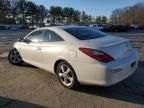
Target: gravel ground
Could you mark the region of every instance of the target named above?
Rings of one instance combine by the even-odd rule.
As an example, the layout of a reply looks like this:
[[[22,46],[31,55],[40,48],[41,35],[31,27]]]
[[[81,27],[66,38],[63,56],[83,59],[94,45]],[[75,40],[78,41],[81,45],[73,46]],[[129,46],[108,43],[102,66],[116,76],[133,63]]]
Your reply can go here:
[[[20,36],[23,36],[30,31],[26,30],[24,31],[0,31],[0,108],[43,108],[47,107],[52,108],[104,108],[144,108],[144,70],[143,51],[142,51],[144,39],[144,34],[140,33],[136,34],[132,33],[131,34],[127,33],[121,33],[117,34],[113,33],[111,34],[117,35],[124,36],[132,41],[133,46],[137,48],[141,55],[141,59],[139,63],[139,66],[136,72],[132,76],[125,80],[115,85],[110,87],[88,86],[81,86],[75,90],[70,90],[65,88],[61,86],[55,75],[52,74],[43,70],[30,65],[26,64],[20,67],[9,64],[8,60],[5,56],[12,47],[13,42]]]

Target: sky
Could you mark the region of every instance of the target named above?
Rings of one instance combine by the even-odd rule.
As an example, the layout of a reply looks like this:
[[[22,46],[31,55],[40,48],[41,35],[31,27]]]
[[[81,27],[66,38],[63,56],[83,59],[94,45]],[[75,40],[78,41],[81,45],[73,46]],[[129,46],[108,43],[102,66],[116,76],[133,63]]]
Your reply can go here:
[[[97,16],[101,15],[100,16],[104,15],[108,17],[110,17],[111,14],[113,10],[120,8],[124,8],[125,7],[134,5],[134,4],[139,2],[143,2],[144,0],[30,0],[34,2],[35,2],[35,3],[40,5],[41,4],[45,6],[47,8],[49,8],[51,6],[56,6],[67,7],[71,7],[78,10],[83,11],[84,11],[88,14],[92,15],[93,16]]]

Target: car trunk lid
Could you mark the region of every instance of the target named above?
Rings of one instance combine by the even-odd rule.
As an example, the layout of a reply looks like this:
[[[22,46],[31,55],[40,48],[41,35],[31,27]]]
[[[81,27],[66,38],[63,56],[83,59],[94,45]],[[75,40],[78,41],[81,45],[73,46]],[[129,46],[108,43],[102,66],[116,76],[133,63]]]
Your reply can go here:
[[[128,40],[123,38],[111,36],[107,36],[97,39],[88,40],[86,41],[92,45],[92,47],[96,47],[95,48],[108,54],[114,58],[116,60],[123,58],[127,56],[131,53],[131,49],[132,49],[130,45]]]

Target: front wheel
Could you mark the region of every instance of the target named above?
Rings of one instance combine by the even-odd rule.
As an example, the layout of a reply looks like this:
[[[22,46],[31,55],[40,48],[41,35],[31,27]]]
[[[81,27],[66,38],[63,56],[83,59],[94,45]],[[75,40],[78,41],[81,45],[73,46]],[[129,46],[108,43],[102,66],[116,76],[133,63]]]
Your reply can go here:
[[[71,65],[66,62],[64,61],[58,64],[56,72],[57,72],[57,77],[58,75],[59,80],[63,86],[65,86],[67,88],[71,89],[75,89],[77,87],[78,83],[76,75],[74,70],[72,70],[74,69],[70,66]]]
[[[18,65],[22,65],[23,61],[19,53],[16,49],[12,49],[9,54],[8,57],[8,59],[11,64]]]

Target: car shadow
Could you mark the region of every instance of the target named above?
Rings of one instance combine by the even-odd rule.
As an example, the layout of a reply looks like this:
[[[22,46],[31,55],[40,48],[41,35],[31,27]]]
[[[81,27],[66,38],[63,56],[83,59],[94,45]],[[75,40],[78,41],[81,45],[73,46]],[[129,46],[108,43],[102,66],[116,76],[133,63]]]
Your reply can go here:
[[[48,108],[44,106],[43,106],[30,103],[21,101],[8,98],[0,96],[0,108]]]
[[[108,98],[113,99],[124,101],[132,103],[144,105],[144,61],[140,61],[142,62],[139,62],[139,66],[137,70],[132,76],[125,80],[115,85],[108,87],[91,86],[84,86],[84,85],[79,87],[76,91],[81,92],[82,92],[94,95]]]
[[[23,63],[21,66],[21,67],[25,67],[34,68],[39,68],[37,67],[27,63]]]

